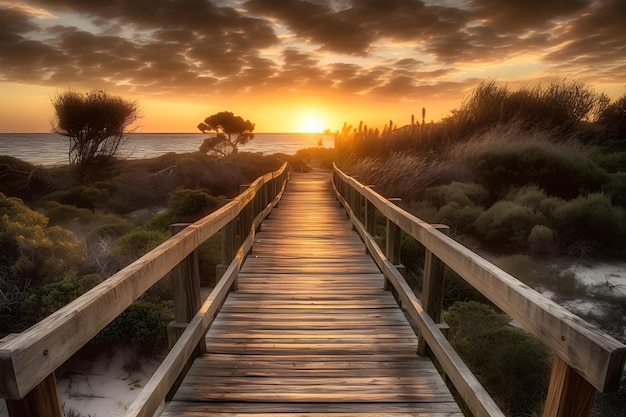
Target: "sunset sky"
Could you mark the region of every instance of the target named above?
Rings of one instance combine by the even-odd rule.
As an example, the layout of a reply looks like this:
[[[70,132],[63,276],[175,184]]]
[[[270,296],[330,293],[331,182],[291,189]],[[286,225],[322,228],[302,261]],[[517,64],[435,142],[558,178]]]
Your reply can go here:
[[[286,132],[336,130],[345,122],[381,127],[391,119],[399,125],[410,123],[411,113],[420,119],[422,106],[427,109],[426,119],[437,121],[459,106],[480,80],[488,79],[510,84],[567,78],[583,81],[614,99],[626,92],[626,0],[246,0],[0,0],[0,132],[50,132],[53,115],[50,98],[68,88],[81,91],[102,90],[139,102],[143,117],[138,125],[141,132],[195,132],[197,124],[210,115],[226,109],[255,123],[257,132]]]

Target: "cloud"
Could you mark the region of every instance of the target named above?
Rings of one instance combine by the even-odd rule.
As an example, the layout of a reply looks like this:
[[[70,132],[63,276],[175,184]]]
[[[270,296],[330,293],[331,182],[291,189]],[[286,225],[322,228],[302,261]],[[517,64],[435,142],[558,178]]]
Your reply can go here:
[[[25,0],[19,4],[0,1],[0,81],[59,87],[69,85],[88,88],[103,88],[158,96],[176,96],[191,100],[219,95],[293,93],[316,92],[351,98],[367,96],[408,101],[421,99],[425,94],[446,96],[474,81],[468,74],[463,78],[465,68],[493,68],[529,56],[548,67],[548,71],[619,83],[624,81],[626,3],[622,0],[457,0],[444,2],[428,0],[294,0],[287,2],[268,0],[111,0],[104,2],[89,2],[82,0]]]
[[[591,78],[599,78],[605,81],[624,82],[624,69],[626,63],[626,32],[623,28],[626,21],[626,3],[621,0],[610,0],[590,5],[581,17],[568,23],[567,30],[562,30],[556,41],[561,46],[555,49],[546,56],[546,60],[560,70],[573,72]]]
[[[319,45],[324,50],[346,54],[365,55],[369,46],[374,40],[374,33],[361,26],[358,21],[350,19],[350,14],[342,11],[334,11],[330,6],[330,2],[319,2],[300,0],[295,0],[287,2],[278,2],[274,0],[249,0],[244,4],[247,10],[265,17],[277,19],[284,24],[299,38],[306,42]]]

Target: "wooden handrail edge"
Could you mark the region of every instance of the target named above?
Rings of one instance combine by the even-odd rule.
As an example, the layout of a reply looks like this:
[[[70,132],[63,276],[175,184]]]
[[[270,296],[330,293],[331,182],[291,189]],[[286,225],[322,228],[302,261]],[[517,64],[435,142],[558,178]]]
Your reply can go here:
[[[396,206],[374,191],[343,172],[335,164],[334,169],[339,178],[372,203],[381,213],[422,244],[443,262],[462,277],[537,338],[548,346],[600,392],[610,392],[616,390],[619,386],[626,358],[626,346],[521,282],[444,234],[431,225]]]
[[[277,171],[263,175],[256,180],[242,193],[221,208],[192,224],[131,264],[116,273],[92,289],[23,332],[0,340],[0,398],[19,400],[79,350],[145,292],[164,276],[202,243],[238,216],[264,184],[284,174],[288,166],[286,162]]]
[[[143,417],[153,416],[158,409],[166,394],[189,360],[194,350],[209,328],[226,299],[229,291],[233,284],[244,260],[254,241],[254,232],[251,232],[240,248],[237,254],[216,286],[207,298],[198,312],[190,322],[180,337],[161,364],[125,413],[125,417]]]
[[[397,269],[386,257],[372,236],[367,232],[365,227],[355,215],[346,200],[340,194],[336,188],[334,189],[341,203],[346,207],[350,220],[361,237],[369,252],[383,274],[392,284],[401,300],[401,304],[403,308],[418,328],[419,336],[424,338],[435,356],[472,413],[473,417],[506,417],[491,397],[452,347],[439,327],[423,309],[421,304],[404,278]]]

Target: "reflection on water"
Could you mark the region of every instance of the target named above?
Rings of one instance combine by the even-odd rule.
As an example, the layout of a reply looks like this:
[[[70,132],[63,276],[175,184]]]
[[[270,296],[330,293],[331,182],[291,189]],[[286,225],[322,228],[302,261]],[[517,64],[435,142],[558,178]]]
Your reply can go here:
[[[29,134],[19,133],[13,134],[5,133],[0,135],[0,155],[10,155],[34,164],[50,165],[67,163],[69,146],[67,138],[57,134]],[[162,133],[143,133],[129,135],[127,140],[122,146],[119,154],[131,159],[138,159],[154,157],[170,152],[180,153],[195,152],[203,141],[208,135],[197,133],[182,133],[178,134]],[[254,139],[247,144],[240,147],[240,151],[254,152],[295,154],[299,150],[304,148],[317,147],[321,138],[324,147],[330,147],[334,145],[332,136],[320,134],[298,133],[275,134],[271,133],[256,133]]]

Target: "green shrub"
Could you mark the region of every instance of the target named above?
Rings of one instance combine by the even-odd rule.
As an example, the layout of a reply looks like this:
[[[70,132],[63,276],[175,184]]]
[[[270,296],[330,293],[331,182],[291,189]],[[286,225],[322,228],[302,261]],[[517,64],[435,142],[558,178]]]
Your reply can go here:
[[[476,234],[480,239],[488,244],[510,250],[524,250],[527,246],[527,241],[532,229],[537,225],[544,225],[549,222],[542,214],[516,203],[509,201],[499,201],[481,214],[472,226]]]
[[[101,220],[101,222],[104,221],[109,220],[109,222],[103,223],[96,226],[92,231],[88,238],[90,240],[96,237],[107,238],[117,238],[131,232],[134,227],[133,224],[124,219],[120,217],[107,216],[107,217]]]
[[[470,301],[466,302],[456,302],[445,311],[444,316],[444,320],[450,327],[450,334],[449,339],[452,344],[457,344],[475,338],[479,337],[488,332],[506,325],[511,321],[509,317],[503,314],[496,312],[492,307],[476,301]]]
[[[110,264],[115,265],[115,271],[128,265],[148,252],[167,240],[169,235],[163,232],[152,230],[148,230],[141,228],[136,228],[135,230],[121,237],[115,242],[115,246],[108,256]]]
[[[623,243],[626,238],[626,212],[623,208],[613,206],[610,198],[602,193],[595,193],[585,196],[581,196],[558,206],[552,213],[552,221],[554,229],[558,230],[560,240],[563,245],[570,245],[583,240],[598,249],[607,249],[623,252]]]
[[[527,332],[508,325],[510,319],[505,315],[499,313],[489,307],[476,302],[460,302],[453,305],[444,315],[444,320],[450,325],[451,343],[479,380],[505,413],[512,416],[523,416],[530,415],[541,407],[548,387],[551,364],[551,352]]]
[[[613,204],[626,208],[626,172],[618,172],[619,173],[610,174],[607,182],[603,186],[602,191],[608,196],[609,196]],[[626,167],[623,169],[626,171]]]
[[[549,249],[553,247],[554,241],[554,234],[552,230],[548,227],[543,225],[535,225],[531,230],[530,234],[528,237],[528,243],[533,253],[545,253]]]
[[[463,231],[468,230],[468,226],[474,223],[483,213],[483,209],[472,205],[468,206],[461,206],[460,204],[453,201],[440,208],[432,220],[437,223],[441,223],[450,226],[455,230]]]
[[[58,226],[48,226],[48,218],[41,214],[28,208],[21,200],[14,198],[9,198],[0,192],[0,248],[7,262],[12,279],[36,284],[47,281],[55,281],[78,269],[85,258],[85,251],[83,246],[72,233]]]
[[[135,345],[139,344],[163,347],[167,340],[166,325],[174,319],[172,301],[158,300],[154,302],[147,301],[145,298],[140,298],[132,304],[125,311],[106,327],[94,338],[93,342],[99,344],[104,344],[108,345],[112,344],[123,343]]]
[[[543,140],[528,140],[509,141],[505,140],[480,142],[468,149],[463,159],[478,182],[491,192],[493,197],[503,197],[511,187],[519,187],[527,185],[537,185],[549,195],[567,199],[575,198],[581,193],[599,191],[607,178],[606,172],[595,164],[590,154],[578,146],[565,143],[556,144]]]
[[[43,197],[43,201],[55,201],[65,205],[72,205],[79,208],[83,208],[93,210],[107,202],[110,197],[110,190],[87,186],[81,185],[65,190],[58,191],[48,194]]]
[[[50,220],[52,224],[70,227],[78,224],[85,225],[93,221],[96,217],[92,211],[84,208],[80,208],[70,204],[63,204],[56,201],[48,201],[43,206],[42,211]]]
[[[480,184],[454,181],[447,185],[442,185],[428,188],[424,192],[423,200],[430,202],[437,207],[441,207],[449,203],[453,202],[463,207],[472,206],[483,206],[487,201],[490,193]]]
[[[170,199],[169,208],[164,212],[155,216],[144,225],[145,228],[164,232],[168,232],[171,224],[178,223],[192,223],[209,214],[221,205],[222,201],[218,198],[211,196],[200,190],[190,190],[186,189],[175,192]]]
[[[51,314],[102,282],[102,278],[96,273],[77,277],[73,275],[69,275],[58,281],[42,285],[34,289],[24,302],[23,307],[25,310],[40,320]]]

